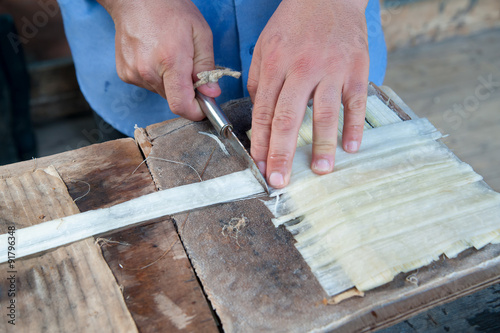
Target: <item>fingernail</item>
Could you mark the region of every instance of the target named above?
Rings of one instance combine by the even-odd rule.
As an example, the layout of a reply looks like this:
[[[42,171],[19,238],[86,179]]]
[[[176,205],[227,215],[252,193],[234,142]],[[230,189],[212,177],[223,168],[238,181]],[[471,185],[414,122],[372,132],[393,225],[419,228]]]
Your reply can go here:
[[[215,90],[219,88],[219,84],[216,82],[208,82],[206,85],[208,88],[213,89]]]
[[[317,160],[314,165],[315,170],[321,172],[327,172],[331,171],[331,163],[326,159],[319,159],[321,160]]]
[[[262,162],[258,162],[257,165],[258,168],[261,173],[261,174],[265,175],[266,169],[266,163],[261,161]]]
[[[282,187],[284,183],[284,179],[282,174],[277,172],[272,172],[269,178],[269,182],[272,187]]]
[[[350,141],[346,144],[346,148],[347,152],[356,152],[358,149],[358,142],[356,141]]]

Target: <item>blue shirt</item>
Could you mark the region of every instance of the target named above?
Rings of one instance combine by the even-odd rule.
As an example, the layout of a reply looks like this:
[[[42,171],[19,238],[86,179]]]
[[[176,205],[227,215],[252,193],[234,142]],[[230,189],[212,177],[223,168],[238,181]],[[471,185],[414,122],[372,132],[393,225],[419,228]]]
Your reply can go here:
[[[169,109],[167,101],[155,93],[121,81],[116,71],[115,54],[115,30],[113,20],[104,8],[94,0],[58,0],[63,16],[66,34],[70,45],[81,90],[92,108],[106,121],[123,133],[133,137],[135,123],[142,127],[176,117]],[[280,0],[221,0],[217,1],[193,0],[211,27],[214,38],[215,64],[241,71],[243,79],[237,82],[229,78],[219,81],[223,93],[216,99],[220,103],[248,95],[246,84],[254,47],[261,32],[279,4]],[[382,84],[386,66],[386,48],[380,18],[379,0],[370,0],[366,9],[370,62],[369,79],[377,84]]]

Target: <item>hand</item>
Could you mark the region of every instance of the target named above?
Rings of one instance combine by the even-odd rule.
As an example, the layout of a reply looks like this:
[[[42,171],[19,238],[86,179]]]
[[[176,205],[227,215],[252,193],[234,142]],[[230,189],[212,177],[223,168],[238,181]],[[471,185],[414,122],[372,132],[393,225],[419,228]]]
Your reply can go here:
[[[203,119],[204,115],[195,99],[195,94],[192,83],[197,80],[196,74],[202,71],[215,69],[214,62],[212,33],[207,23],[195,5],[189,0],[133,0],[97,0],[103,5],[113,18],[116,29],[116,35],[115,39],[117,72],[120,78],[124,81],[150,90],[166,98],[173,113],[194,121]],[[204,94],[211,97],[218,97],[221,92],[217,83],[210,83],[198,88]]]
[[[325,174],[333,171],[337,136],[338,116],[341,99],[344,104],[343,148],[348,152],[356,152],[360,146],[364,124],[368,81],[369,61],[365,14],[367,0],[283,0],[261,34],[255,47],[248,82],[248,90],[254,104],[252,126],[251,154],[272,187],[279,188],[286,186],[289,182],[298,133],[308,100],[314,97],[313,128],[313,154],[311,168],[316,174]]]

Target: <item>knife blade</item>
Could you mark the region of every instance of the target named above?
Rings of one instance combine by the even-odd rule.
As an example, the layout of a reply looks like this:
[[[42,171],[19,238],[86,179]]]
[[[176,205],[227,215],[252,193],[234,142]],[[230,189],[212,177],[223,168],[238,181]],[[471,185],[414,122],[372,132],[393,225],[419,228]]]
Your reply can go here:
[[[203,94],[196,90],[196,97],[202,110],[216,130],[219,136],[226,139],[233,148],[236,153],[240,156],[255,177],[262,186],[268,195],[270,192],[266,181],[252,158],[236,136],[233,131],[233,127],[222,110],[221,110],[214,99]]]

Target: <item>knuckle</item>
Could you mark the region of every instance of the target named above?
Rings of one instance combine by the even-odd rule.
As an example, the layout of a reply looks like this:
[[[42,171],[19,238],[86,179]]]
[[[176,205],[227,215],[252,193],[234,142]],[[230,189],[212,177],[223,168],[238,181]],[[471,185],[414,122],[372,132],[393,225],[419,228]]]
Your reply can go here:
[[[174,114],[181,116],[185,114],[186,112],[185,108],[185,104],[183,101],[183,99],[176,96],[171,96],[173,97],[169,97],[168,103],[171,110]]]
[[[365,114],[366,108],[366,95],[357,95],[349,97],[345,102],[345,105],[344,105],[348,112],[352,115],[360,116]]]
[[[152,68],[146,65],[139,65],[137,68],[137,72],[140,79],[145,82],[153,86],[156,86],[159,82],[160,84],[161,80],[159,76],[152,69]]]
[[[289,152],[285,151],[270,151],[268,155],[269,160],[274,166],[279,168],[287,165],[293,156],[293,154]]]
[[[196,65],[206,69],[211,69],[215,68],[214,58],[209,55],[207,55],[204,57],[196,60]]]
[[[167,71],[174,69],[177,62],[177,56],[174,54],[165,54],[161,59],[159,63],[159,68],[160,76],[164,76],[162,75]]]
[[[263,47],[267,49],[273,50],[281,48],[282,44],[285,42],[285,38],[282,34],[278,32],[276,32],[269,34],[265,34],[266,37],[264,38],[263,43]]]
[[[263,65],[263,69],[264,69],[263,73],[264,77],[266,77],[272,80],[278,78],[279,76],[280,69],[278,63],[279,63],[278,56],[274,55],[270,55],[264,60]]]
[[[336,142],[334,142],[323,140],[318,140],[313,142],[315,153],[319,153],[334,152],[336,149]]]
[[[252,77],[249,77],[247,83],[247,90],[251,93],[255,93],[257,91],[258,85],[258,81]]]
[[[288,132],[293,130],[297,127],[298,119],[296,115],[292,110],[284,109],[283,109],[275,115],[274,120],[273,118],[272,128],[278,130],[276,131],[284,132]]]
[[[300,56],[295,62],[292,71],[292,73],[300,77],[307,77],[311,72],[314,67],[314,62],[312,57],[305,55],[307,56]]]
[[[362,125],[358,124],[345,124],[344,127],[345,127],[344,130],[345,132],[347,130],[353,132],[363,132],[364,126],[364,122]]]
[[[268,106],[264,105],[263,105],[256,108],[254,108],[254,111],[252,117],[254,124],[254,125],[261,126],[268,126],[272,123],[273,119],[273,115],[274,113],[272,108]]]
[[[269,148],[269,141],[264,138],[260,137],[254,137],[256,138],[252,138],[251,146],[252,152],[252,156],[256,155],[260,155],[263,151],[266,155]]]
[[[333,107],[319,107],[321,108],[316,108],[314,114],[313,112],[315,126],[324,127],[328,127],[333,125],[338,119],[338,114]]]

